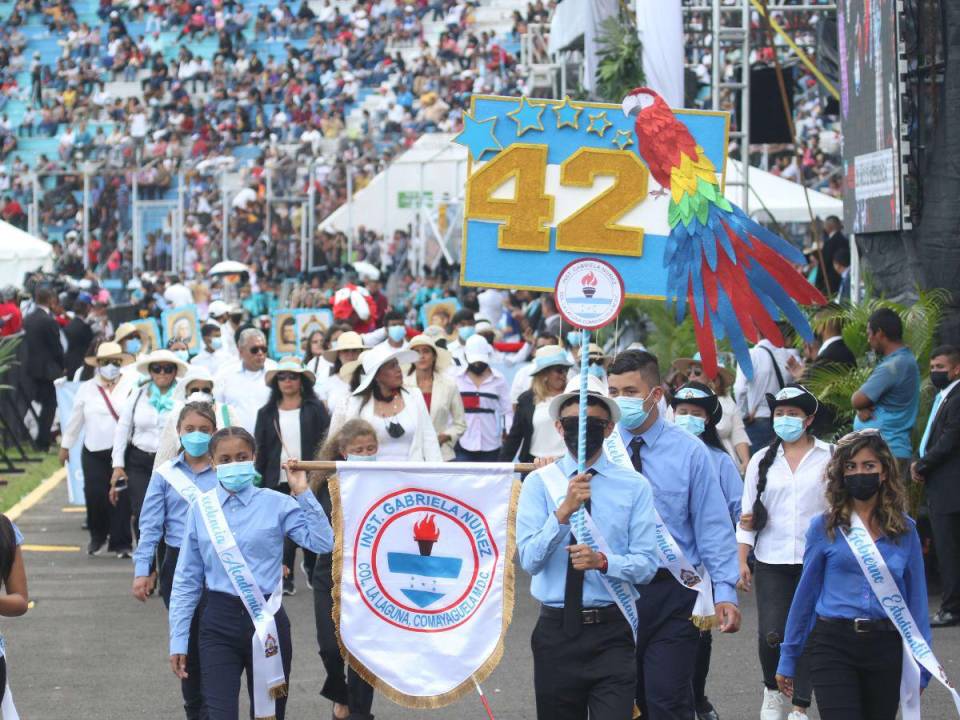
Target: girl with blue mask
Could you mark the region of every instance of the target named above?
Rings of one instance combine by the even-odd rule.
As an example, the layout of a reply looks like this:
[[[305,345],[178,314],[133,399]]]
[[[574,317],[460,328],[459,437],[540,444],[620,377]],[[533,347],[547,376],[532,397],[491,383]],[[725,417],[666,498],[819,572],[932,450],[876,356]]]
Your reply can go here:
[[[698,437],[706,446],[720,485],[731,520],[735,525],[740,516],[743,485],[737,466],[724,447],[717,431],[717,427],[724,413],[719,398],[710,386],[697,382],[688,382],[677,389],[671,401],[675,424],[687,432]],[[706,717],[714,709],[706,695],[706,686],[712,648],[712,636],[708,629],[700,634],[697,660],[692,684],[697,712]]]
[[[776,438],[770,445],[754,454],[747,466],[742,503],[743,514],[737,532],[740,560],[740,587],[748,592],[755,584],[758,611],[759,653],[764,688],[761,713],[789,712],[789,720],[805,720],[811,697],[811,678],[804,667],[798,668],[790,697],[781,694],[775,677],[780,657],[780,644],[784,637],[788,612],[802,572],[807,529],[811,521],[826,510],[825,471],[832,454],[831,447],[812,436],[811,428],[819,405],[817,400],[803,385],[791,384],[766,397]],[[755,559],[752,568],[747,561],[752,551]]]
[[[209,442],[216,429],[216,418],[212,404],[200,402],[187,402],[179,413],[176,426],[182,450],[179,455],[155,468],[146,492],[140,518],[140,541],[134,553],[134,577],[132,592],[135,598],[145,603],[153,593],[155,584],[159,578],[160,595],[165,605],[169,606],[176,568],[186,528],[190,506],[199,494],[214,489],[218,483],[210,462]],[[190,637],[187,676],[180,684],[185,707],[200,710],[204,704],[201,683],[201,671],[198,660],[199,646],[196,637]],[[161,540],[166,543],[159,571],[154,572],[154,557]],[[197,610],[190,623],[197,622]]]
[[[286,466],[290,495],[257,487],[256,442],[249,432],[238,426],[220,429],[212,437],[208,447],[217,482],[210,491],[200,494],[190,507],[172,590],[169,613],[171,669],[182,681],[193,677],[188,667],[190,637],[196,634],[204,639],[197,651],[205,703],[221,717],[239,717],[239,678],[248,667],[248,685],[254,688],[254,714],[284,719],[292,657],[291,622],[275,596],[280,591],[283,547],[285,537],[316,553],[330,553],[334,538],[328,519],[310,488],[304,471],[296,469],[297,459],[291,459]],[[251,615],[255,613],[266,622],[277,652],[267,653],[258,638]],[[205,590],[205,606],[193,628],[191,620]],[[233,581],[239,576],[249,589],[239,594]]]
[[[333,594],[332,553],[317,555],[313,578],[315,617],[321,658],[326,670],[327,679],[320,694],[333,702],[333,718],[360,717],[372,717],[373,688],[350,667],[346,666],[337,643],[333,617]],[[326,441],[320,455],[321,460],[371,463],[377,460],[378,442],[375,428],[365,420],[356,418],[348,421]],[[311,486],[328,517],[332,511],[329,483],[333,471],[312,473]]]

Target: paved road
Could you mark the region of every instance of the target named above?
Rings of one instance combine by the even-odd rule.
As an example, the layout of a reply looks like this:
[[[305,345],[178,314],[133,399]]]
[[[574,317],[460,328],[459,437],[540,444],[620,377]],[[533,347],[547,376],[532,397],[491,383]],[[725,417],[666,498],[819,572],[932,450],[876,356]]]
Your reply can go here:
[[[4,620],[0,626],[7,637],[10,660],[10,681],[19,711],[26,720],[118,720],[181,717],[178,685],[167,666],[167,626],[163,604],[156,598],[143,607],[130,596],[131,563],[110,557],[89,558],[84,552],[26,552],[26,558],[31,594],[37,606],[21,619]],[[751,598],[746,599],[744,630],[734,636],[715,636],[709,693],[725,720],[757,718],[760,694],[759,669],[755,647],[756,614]],[[527,578],[519,571],[515,618],[507,638],[505,658],[484,686],[498,719],[523,720],[535,718],[529,638],[536,616],[536,606],[529,599]],[[294,663],[288,719],[330,717],[330,704],[318,696],[324,673],[317,654],[311,594],[298,576],[300,591],[285,602],[294,630]],[[83,514],[63,512],[67,500],[63,483],[17,522],[29,544],[86,546],[86,534],[80,530]],[[378,718],[482,720],[485,716],[476,696],[470,694],[453,706],[433,712],[404,710],[378,697],[374,710]],[[960,678],[960,629],[949,629],[935,634],[937,653],[952,677]],[[953,717],[949,695],[941,688],[933,688],[924,696],[925,718]]]

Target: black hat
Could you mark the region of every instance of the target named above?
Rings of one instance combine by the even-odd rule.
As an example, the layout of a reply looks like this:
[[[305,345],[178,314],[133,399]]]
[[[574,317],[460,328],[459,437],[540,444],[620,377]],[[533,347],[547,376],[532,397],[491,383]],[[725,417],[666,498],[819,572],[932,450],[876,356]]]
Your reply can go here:
[[[766,399],[772,413],[777,406],[789,406],[801,409],[806,415],[811,416],[815,415],[819,407],[819,403],[817,399],[812,393],[799,383],[792,383],[779,390],[775,395],[767,393]]]
[[[705,410],[710,418],[710,423],[714,425],[718,424],[722,418],[723,412],[718,396],[709,387],[696,381],[692,381],[685,384],[678,389],[671,400],[671,407],[676,408],[678,404],[693,404]]]

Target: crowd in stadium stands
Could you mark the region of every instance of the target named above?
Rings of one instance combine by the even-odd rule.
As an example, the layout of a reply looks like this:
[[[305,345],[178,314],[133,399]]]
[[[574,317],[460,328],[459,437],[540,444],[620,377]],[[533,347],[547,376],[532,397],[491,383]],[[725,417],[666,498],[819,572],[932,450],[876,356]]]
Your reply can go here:
[[[771,145],[763,152],[759,146],[752,147],[752,163],[795,182],[802,182],[810,188],[838,197],[842,194],[842,165],[840,139],[840,121],[837,104],[829,101],[826,91],[802,65],[792,64],[794,112],[797,142]],[[696,106],[707,109],[711,102],[711,75],[713,59],[709,39],[709,7],[707,12],[687,20],[687,60],[697,77]],[[813,10],[773,12],[773,19],[788,32],[795,43],[816,63],[817,59],[817,27],[822,15]],[[769,36],[778,50],[786,48],[785,41],[775,33],[770,33],[758,12],[754,11],[751,17],[751,67],[773,66],[773,53],[769,46]],[[738,81],[740,57],[738,51],[723,56],[722,78],[725,83]],[[736,113],[734,90],[725,88],[721,94],[721,108]],[[827,4],[827,0],[813,0],[806,5]],[[728,26],[740,21],[736,16],[725,21]],[[732,6],[740,3],[730,0],[726,3]],[[787,54],[780,52],[781,61]]]

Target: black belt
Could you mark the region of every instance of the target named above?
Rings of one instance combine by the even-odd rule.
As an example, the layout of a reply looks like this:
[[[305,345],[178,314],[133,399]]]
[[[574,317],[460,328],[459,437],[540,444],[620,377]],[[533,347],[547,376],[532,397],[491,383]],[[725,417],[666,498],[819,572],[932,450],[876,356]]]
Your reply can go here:
[[[612,605],[595,608],[588,608],[581,610],[582,625],[587,625],[613,622],[623,618],[623,615],[617,607]],[[540,616],[546,618],[553,620],[563,620],[564,609],[545,605],[541,605],[540,610]]]
[[[878,619],[858,618],[854,619],[846,618],[833,618],[818,616],[818,621],[833,625],[843,626],[852,629],[857,633],[888,632],[897,632],[896,626],[888,619]]]

